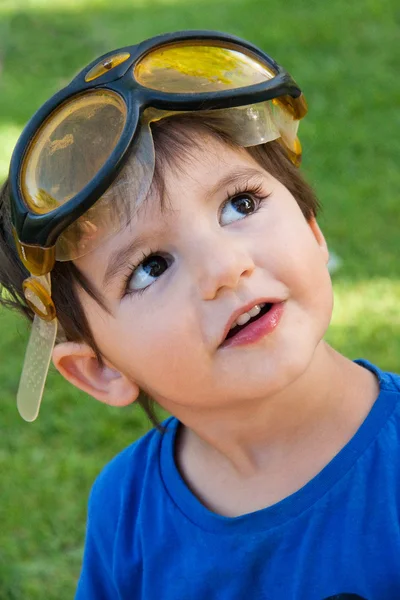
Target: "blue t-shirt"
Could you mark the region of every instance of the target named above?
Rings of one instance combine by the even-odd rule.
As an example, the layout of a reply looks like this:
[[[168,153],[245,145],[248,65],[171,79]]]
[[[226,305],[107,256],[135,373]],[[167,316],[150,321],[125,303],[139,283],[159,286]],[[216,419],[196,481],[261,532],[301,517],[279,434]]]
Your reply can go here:
[[[380,385],[380,394],[367,417],[355,435],[322,471],[297,492],[265,509],[234,518],[220,516],[205,508],[189,489],[181,477],[174,461],[174,442],[179,423],[174,417],[166,421],[167,431],[163,434],[153,430],[121,453],[104,469],[94,484],[90,498],[85,553],[76,600],[328,600],[400,600],[400,376],[383,372],[366,361],[356,361],[377,374]]]

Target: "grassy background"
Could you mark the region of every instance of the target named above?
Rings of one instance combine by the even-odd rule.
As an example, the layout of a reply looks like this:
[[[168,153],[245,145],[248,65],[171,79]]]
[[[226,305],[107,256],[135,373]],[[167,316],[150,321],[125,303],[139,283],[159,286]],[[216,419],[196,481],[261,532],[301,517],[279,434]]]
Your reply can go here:
[[[304,150],[304,171],[317,190],[324,206],[320,221],[330,245],[344,262],[334,277],[336,305],[328,340],[349,357],[364,356],[388,369],[400,371],[399,260],[399,163],[400,100],[398,22],[394,0],[331,0],[325,3],[318,0],[159,0],[0,0],[0,181],[5,178],[12,149],[20,130],[35,110],[85,64],[109,49],[131,44],[167,30],[207,28],[229,31],[259,44],[287,68],[303,87],[311,110],[300,129]],[[71,599],[81,562],[87,496],[92,481],[104,463],[149,427],[139,410],[106,408],[70,387],[54,372],[50,373],[40,419],[31,425],[21,421],[15,407],[15,396],[27,335],[26,325],[3,310],[0,314],[0,376],[2,395],[0,454],[1,489],[0,504],[0,600]]]

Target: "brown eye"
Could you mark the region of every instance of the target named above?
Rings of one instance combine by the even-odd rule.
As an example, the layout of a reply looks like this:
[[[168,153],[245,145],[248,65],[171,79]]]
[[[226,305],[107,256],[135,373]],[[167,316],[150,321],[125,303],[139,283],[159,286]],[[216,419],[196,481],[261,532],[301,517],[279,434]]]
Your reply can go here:
[[[244,193],[231,198],[225,202],[222,208],[220,220],[222,225],[226,225],[239,220],[255,212],[258,208],[259,202],[249,194]]]
[[[127,287],[128,290],[134,292],[134,291],[143,290],[148,287],[167,270],[171,263],[171,260],[159,254],[152,254],[143,260],[134,270],[129,280]]]
[[[248,214],[254,211],[255,205],[254,199],[246,195],[241,196],[237,197],[232,200],[232,206],[240,213],[244,215]]]
[[[146,274],[152,277],[159,277],[168,267],[168,263],[164,257],[155,255],[149,258],[144,261],[142,267]]]

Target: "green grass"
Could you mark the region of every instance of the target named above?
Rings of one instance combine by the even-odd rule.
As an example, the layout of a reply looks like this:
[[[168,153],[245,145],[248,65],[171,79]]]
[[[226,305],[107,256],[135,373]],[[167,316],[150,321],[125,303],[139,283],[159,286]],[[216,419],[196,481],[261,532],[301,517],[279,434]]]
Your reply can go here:
[[[317,190],[324,207],[320,221],[329,243],[344,263],[334,278],[336,304],[328,341],[351,358],[363,356],[390,370],[399,370],[400,347],[399,211],[399,109],[400,102],[398,24],[395,0],[347,0],[283,2],[279,0],[110,0],[0,0],[0,181],[5,178],[14,142],[29,117],[50,95],[67,82],[83,65],[107,50],[132,43],[167,30],[210,28],[229,31],[258,43],[291,71],[304,89],[311,111],[299,129],[304,149],[304,171]],[[29,425],[20,420],[15,407],[15,396],[27,335],[26,325],[4,310],[0,314],[0,378],[2,389],[0,465],[2,487],[0,505],[0,600],[64,600],[72,597],[79,571],[83,542],[87,496],[91,483],[105,462],[150,427],[139,410],[107,408],[68,386],[54,371],[50,375],[39,420]]]

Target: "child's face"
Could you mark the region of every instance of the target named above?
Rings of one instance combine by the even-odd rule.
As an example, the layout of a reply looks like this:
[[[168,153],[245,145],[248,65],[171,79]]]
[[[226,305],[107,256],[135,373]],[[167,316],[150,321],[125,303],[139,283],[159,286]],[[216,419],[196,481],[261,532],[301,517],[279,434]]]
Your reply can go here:
[[[285,387],[306,369],[330,322],[332,307],[332,289],[327,267],[328,255],[324,239],[315,221],[307,223],[296,201],[286,188],[264,170],[243,150],[235,150],[204,134],[198,147],[193,148],[187,158],[165,174],[166,207],[161,211],[158,197],[150,197],[128,228],[76,262],[85,275],[103,292],[111,314],[107,313],[82,291],[83,305],[96,341],[107,362],[146,391],[163,406],[172,411],[176,405],[195,407],[220,407],[246,400],[265,397]],[[283,313],[276,329],[256,342],[226,347],[220,346],[227,324],[237,309],[270,300],[283,301]],[[105,287],[103,280],[110,265],[117,273]],[[133,251],[123,252],[121,265],[116,255],[133,242]],[[265,200],[253,200],[254,194],[247,192],[246,184]],[[150,254],[154,255],[153,262],[141,262]],[[137,265],[134,275],[130,277],[131,265]]]

